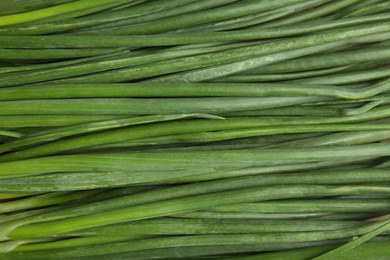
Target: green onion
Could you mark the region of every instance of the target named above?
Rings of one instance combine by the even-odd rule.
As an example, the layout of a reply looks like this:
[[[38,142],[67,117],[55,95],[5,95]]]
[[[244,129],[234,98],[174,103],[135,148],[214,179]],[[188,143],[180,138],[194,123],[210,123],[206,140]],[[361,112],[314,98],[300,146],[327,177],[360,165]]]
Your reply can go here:
[[[20,1],[2,0],[0,7],[0,259],[103,259],[194,259],[358,259],[385,258],[389,255],[390,155],[390,4],[383,0],[214,0],[95,0],[46,0]]]

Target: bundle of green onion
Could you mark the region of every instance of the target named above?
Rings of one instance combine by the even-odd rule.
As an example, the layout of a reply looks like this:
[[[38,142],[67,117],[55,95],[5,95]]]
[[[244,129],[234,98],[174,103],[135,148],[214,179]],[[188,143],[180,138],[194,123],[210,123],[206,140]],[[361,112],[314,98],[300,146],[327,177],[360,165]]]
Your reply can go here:
[[[0,259],[9,260],[67,259],[71,260],[180,259],[225,259],[229,260],[276,259],[361,259],[365,260],[390,259],[390,0],[32,0],[1,0],[0,9]]]

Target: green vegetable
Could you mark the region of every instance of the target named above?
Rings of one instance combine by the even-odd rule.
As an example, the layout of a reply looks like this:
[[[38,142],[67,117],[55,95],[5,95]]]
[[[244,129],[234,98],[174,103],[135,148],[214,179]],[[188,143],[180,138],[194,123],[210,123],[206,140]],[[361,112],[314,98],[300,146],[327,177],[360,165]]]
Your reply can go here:
[[[25,259],[108,259],[190,259],[380,259],[388,257],[390,188],[390,4],[384,0],[158,0],[71,0],[50,0],[16,1],[4,0],[0,4],[0,259],[18,260]]]

